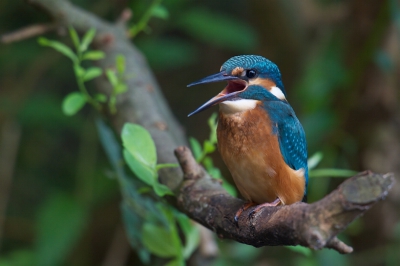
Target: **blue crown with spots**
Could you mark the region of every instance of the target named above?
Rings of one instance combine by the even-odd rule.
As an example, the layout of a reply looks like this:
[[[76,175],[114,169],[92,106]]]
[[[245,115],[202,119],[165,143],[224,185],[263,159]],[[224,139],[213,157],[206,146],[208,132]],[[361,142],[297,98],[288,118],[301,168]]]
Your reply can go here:
[[[261,78],[268,78],[272,80],[282,91],[286,96],[286,94],[281,78],[281,74],[277,65],[271,61],[261,56],[255,55],[241,55],[239,56],[235,56],[226,61],[222,66],[221,70],[226,72],[227,74],[231,74],[236,67],[240,67],[244,69],[252,69],[256,70]]]

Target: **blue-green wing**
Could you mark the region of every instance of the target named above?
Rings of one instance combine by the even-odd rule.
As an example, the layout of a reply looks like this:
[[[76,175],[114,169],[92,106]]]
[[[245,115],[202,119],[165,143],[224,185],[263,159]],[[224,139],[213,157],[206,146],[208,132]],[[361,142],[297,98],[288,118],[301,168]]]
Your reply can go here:
[[[294,112],[290,112],[289,115],[282,120],[278,124],[278,138],[281,152],[284,159],[288,166],[296,170],[303,168],[305,169],[306,189],[308,182],[308,176],[307,153],[307,147],[304,129],[295,115]],[[307,189],[304,194],[307,195]]]

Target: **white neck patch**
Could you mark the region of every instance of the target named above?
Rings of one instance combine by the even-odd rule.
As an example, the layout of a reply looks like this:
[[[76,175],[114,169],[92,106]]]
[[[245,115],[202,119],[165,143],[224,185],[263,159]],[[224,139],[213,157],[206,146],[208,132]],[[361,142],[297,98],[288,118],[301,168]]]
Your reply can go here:
[[[279,99],[282,100],[286,100],[285,96],[280,88],[279,88],[275,86],[274,86],[272,87],[271,88],[270,93],[271,93]]]
[[[256,106],[258,101],[257,100],[245,99],[239,99],[241,100],[231,101],[226,101],[222,102],[219,104],[220,108],[221,111],[226,114],[232,114],[249,110],[254,109]]]

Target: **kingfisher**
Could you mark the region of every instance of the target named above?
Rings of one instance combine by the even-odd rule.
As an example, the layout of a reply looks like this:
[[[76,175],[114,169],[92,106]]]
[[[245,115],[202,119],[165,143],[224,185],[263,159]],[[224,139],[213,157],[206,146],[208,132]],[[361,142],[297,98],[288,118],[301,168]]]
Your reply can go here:
[[[219,104],[217,135],[218,149],[224,162],[231,174],[236,186],[246,202],[237,212],[234,219],[237,226],[238,219],[242,212],[252,206],[256,206],[249,215],[253,215],[261,209],[267,206],[289,205],[301,201],[307,202],[308,167],[307,162],[307,147],[304,129],[286,98],[286,94],[279,69],[276,64],[261,56],[255,55],[242,55],[232,57],[223,64],[219,72],[192,83],[188,87],[200,84],[223,81],[227,81],[227,85],[221,92],[187,116],[198,113],[212,106]]]

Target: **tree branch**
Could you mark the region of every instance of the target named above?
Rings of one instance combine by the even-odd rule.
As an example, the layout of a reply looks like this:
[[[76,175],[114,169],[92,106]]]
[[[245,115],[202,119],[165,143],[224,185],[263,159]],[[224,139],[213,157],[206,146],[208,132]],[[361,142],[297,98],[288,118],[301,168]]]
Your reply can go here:
[[[38,36],[46,33],[56,28],[56,24],[50,23],[52,24],[37,24],[26,27],[10,33],[5,34],[0,37],[0,42],[7,44],[14,42],[16,42],[29,38]]]
[[[192,218],[215,232],[221,238],[228,238],[257,247],[281,245],[302,245],[313,249],[332,248],[343,254],[352,252],[352,248],[337,239],[336,235],[345,229],[349,223],[364,213],[377,202],[385,198],[394,182],[393,174],[378,175],[369,171],[360,173],[342,183],[338,188],[321,200],[312,204],[300,203],[284,206],[264,208],[251,219],[247,218],[252,208],[243,212],[239,220],[239,227],[234,224],[234,216],[237,210],[245,203],[241,200],[230,196],[216,179],[212,179],[194,159],[188,147],[180,147],[175,150],[176,155],[184,173],[184,178],[178,198],[178,207]]]
[[[289,206],[265,208],[252,220],[246,219],[250,210],[245,211],[240,218],[238,228],[233,222],[233,215],[244,202],[228,195],[222,188],[218,181],[209,177],[202,168],[197,165],[187,148],[181,147],[175,151],[184,173],[184,181],[182,171],[177,168],[168,168],[160,171],[160,181],[176,192],[178,205],[181,210],[195,220],[216,232],[219,237],[231,239],[257,247],[268,245],[301,245],[315,249],[332,248],[342,253],[349,253],[353,249],[335,238],[349,223],[369,209],[372,205],[386,196],[394,181],[392,174],[380,175],[369,172],[362,173],[346,181],[336,190],[315,204],[297,203]],[[126,81],[129,88],[128,92],[118,98],[116,115],[106,114],[110,123],[118,133],[126,122],[138,123],[145,127],[151,134],[156,144],[159,163],[177,163],[176,159],[173,155],[173,149],[187,142],[181,128],[173,116],[144,58],[127,37],[123,23],[110,24],[85,11],[78,8],[63,0],[30,0],[30,2],[46,10],[60,26],[72,26],[79,31],[84,32],[94,27],[98,33],[94,43],[107,54],[106,59],[99,61],[100,67],[105,68],[114,67],[116,55],[123,54],[126,60],[126,74],[131,77]],[[110,93],[111,88],[105,77],[98,80],[98,90],[104,93]]]

